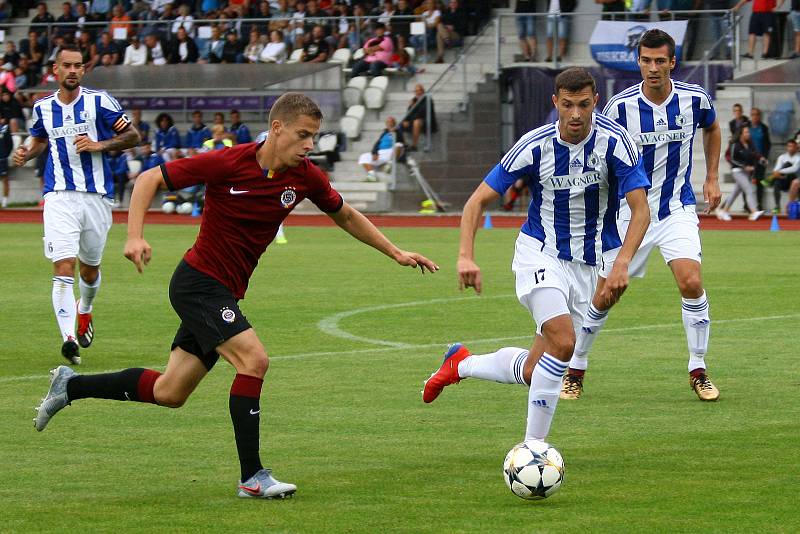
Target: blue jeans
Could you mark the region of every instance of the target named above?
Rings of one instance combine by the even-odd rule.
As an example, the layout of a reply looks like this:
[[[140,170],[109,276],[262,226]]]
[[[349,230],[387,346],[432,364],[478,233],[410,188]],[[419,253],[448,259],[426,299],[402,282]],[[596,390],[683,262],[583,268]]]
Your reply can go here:
[[[536,35],[536,18],[532,16],[521,16],[516,18],[518,38],[521,40],[528,38],[534,38]]]
[[[715,46],[711,51],[711,59],[721,58],[724,59],[731,57],[731,53],[732,35],[729,33],[730,29],[730,21],[728,17],[724,15],[712,16],[711,19],[713,34],[713,38],[715,43],[721,39],[723,40]],[[728,33],[727,37],[723,39],[723,36]]]

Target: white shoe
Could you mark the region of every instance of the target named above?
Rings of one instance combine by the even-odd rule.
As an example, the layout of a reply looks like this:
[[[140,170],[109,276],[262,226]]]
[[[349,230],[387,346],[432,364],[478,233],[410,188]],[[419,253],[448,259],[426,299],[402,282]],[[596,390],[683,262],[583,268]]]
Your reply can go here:
[[[373,171],[368,171],[365,181],[370,182],[377,182],[378,180],[376,173]]]
[[[239,482],[237,494],[239,498],[249,498],[282,499],[293,495],[297,489],[296,485],[279,481],[272,476],[270,469],[262,469],[246,481]]]
[[[758,220],[764,212],[764,210],[761,210],[753,212],[748,216],[748,220],[753,221]]]
[[[725,221],[730,221],[733,219],[732,218],[728,212],[720,208],[718,208],[715,212],[716,217],[720,220]]]

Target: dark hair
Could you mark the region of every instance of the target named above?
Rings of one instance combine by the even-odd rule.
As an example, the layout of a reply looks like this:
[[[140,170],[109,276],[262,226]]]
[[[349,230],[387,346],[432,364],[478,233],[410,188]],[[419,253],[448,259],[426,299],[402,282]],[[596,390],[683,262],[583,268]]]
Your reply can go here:
[[[795,144],[798,144],[796,140],[794,139],[790,139],[785,143],[789,144],[791,143]]]
[[[167,129],[171,128],[174,124],[174,121],[170,114],[166,113],[167,112],[163,112],[158,114],[155,120],[155,123],[158,128],[161,128],[160,124],[162,120],[167,119]]]
[[[231,109],[229,113],[232,114],[237,113],[235,114],[239,114],[240,113],[238,109]]]
[[[668,56],[671,60],[675,55],[675,41],[669,34],[662,30],[658,29],[650,29],[642,34],[639,40],[637,52],[640,56],[642,47],[654,49],[666,45],[668,49]]]
[[[280,120],[286,123],[291,123],[300,116],[305,115],[322,121],[323,115],[317,104],[311,99],[302,93],[296,92],[287,92],[277,99],[270,110],[269,117],[269,123],[271,124],[273,120]]]
[[[572,67],[561,72],[555,79],[555,94],[558,95],[560,90],[564,90],[570,93],[577,93],[587,87],[591,87],[592,94],[596,94],[596,83],[593,77],[585,68],[579,67]]]
[[[56,60],[57,62],[63,52],[76,52],[82,54],[81,50],[76,44],[70,43],[65,43],[60,47],[56,56]]]
[[[746,128],[747,129],[749,130],[750,126],[747,124],[742,124],[736,131],[734,135],[734,142],[737,143],[741,142],[741,136]]]

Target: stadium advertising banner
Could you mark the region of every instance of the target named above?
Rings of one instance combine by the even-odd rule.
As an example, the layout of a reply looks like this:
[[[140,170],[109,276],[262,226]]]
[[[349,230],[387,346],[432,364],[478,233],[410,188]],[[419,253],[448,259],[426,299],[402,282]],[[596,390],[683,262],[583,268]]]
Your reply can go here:
[[[636,54],[639,39],[644,32],[650,29],[657,28],[663,30],[672,36],[676,44],[676,58],[680,58],[688,21],[669,21],[648,23],[619,21],[598,21],[595,27],[590,40],[590,48],[593,58],[600,64],[605,67],[629,71],[639,71]]]

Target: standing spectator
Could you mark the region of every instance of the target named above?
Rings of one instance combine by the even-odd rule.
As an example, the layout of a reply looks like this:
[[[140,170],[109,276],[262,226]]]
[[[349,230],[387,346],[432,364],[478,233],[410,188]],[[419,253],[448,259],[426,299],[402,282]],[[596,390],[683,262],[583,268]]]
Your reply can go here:
[[[133,109],[131,112],[132,116],[132,120],[131,125],[139,132],[142,143],[150,143],[150,126],[147,122],[142,120],[141,116],[142,114],[141,109]]]
[[[101,35],[100,41],[97,46],[97,53],[102,62],[103,57],[107,55],[111,57],[112,64],[116,64],[119,63],[120,57],[119,49],[115,42],[112,41],[110,33],[105,30]]]
[[[259,61],[265,63],[277,63],[281,64],[285,62],[287,57],[287,51],[282,30],[275,29],[270,34],[270,41],[263,49],[259,57]]]
[[[598,4],[602,4],[602,20],[625,20],[625,0],[593,0]]]
[[[264,48],[264,46],[261,42],[261,37],[257,29],[253,28],[250,32],[249,41],[244,51],[244,58],[246,63],[257,63],[260,55]]]
[[[536,35],[536,17],[527,14],[536,13],[535,0],[518,0],[514,12],[516,14],[517,34],[521,51],[524,61],[535,61],[536,57],[537,44]]]
[[[203,122],[202,112],[199,109],[192,112],[192,124],[186,132],[183,147],[186,151],[186,155],[192,156],[202,147],[204,142],[212,137],[211,131],[209,129]]]
[[[228,131],[232,134],[233,139],[236,144],[240,144],[252,142],[251,134],[248,127],[241,122],[240,112],[236,109],[230,111],[231,126]]]
[[[792,59],[800,57],[800,0],[791,0],[791,7],[790,16],[792,24],[794,38],[793,39],[793,43],[794,47],[792,52],[788,58]]]
[[[394,51],[394,45],[390,36],[386,34],[386,29],[383,23],[379,22],[375,24],[375,36],[367,41],[363,48],[365,56],[355,63],[352,70],[352,77],[359,76],[366,73],[370,76],[377,76],[381,75],[383,71],[391,62]]]
[[[221,61],[225,40],[222,36],[220,28],[214,24],[211,29],[211,36],[204,44],[200,53],[199,62],[204,63],[220,63]]]
[[[781,191],[790,191],[791,183],[797,181],[800,165],[800,153],[798,153],[798,143],[793,138],[787,142],[785,153],[780,155],[777,160],[772,174],[767,178],[767,182],[773,186],[774,204],[773,213],[778,214],[781,210]]]
[[[769,130],[766,124],[762,123],[762,113],[760,109],[755,107],[751,109],[749,135],[756,150],[759,154],[763,155],[765,163],[758,162],[755,166],[755,170],[753,176],[756,186],[756,196],[758,201],[757,208],[760,211],[763,207],[763,202],[764,188],[761,182],[764,178],[771,147],[771,142]]]
[[[443,12],[437,30],[437,63],[444,63],[444,53],[446,47],[461,46],[463,42],[463,37],[468,33],[468,15],[465,8],[461,6],[458,0],[449,0],[448,6]]]
[[[407,148],[407,152],[416,151],[418,146],[420,136],[426,128],[428,102],[430,103],[431,129],[431,133],[438,132],[438,126],[435,113],[434,103],[431,97],[425,93],[424,87],[420,84],[416,84],[414,91],[414,96],[409,103],[407,112],[402,122],[402,131],[412,133],[412,144]]]
[[[223,47],[221,62],[224,63],[242,63],[242,45],[238,38],[237,31],[230,29],[226,35],[226,41]]]
[[[390,27],[391,33],[398,39],[398,48],[403,48],[409,45],[410,37],[410,25],[413,20],[411,17],[414,13],[407,0],[398,0],[397,8],[390,22]]]
[[[7,208],[10,191],[8,171],[8,158],[13,148],[13,143],[8,122],[5,117],[0,116],[0,178],[3,183],[2,198],[0,201],[0,208]]]
[[[72,6],[70,2],[63,2],[62,7],[62,13],[56,20],[57,24],[54,28],[54,34],[65,36],[73,36],[77,28],[77,19],[72,12]]]
[[[155,135],[155,151],[161,155],[165,161],[170,161],[178,156],[178,152],[181,147],[180,135],[171,116],[167,113],[162,112],[157,116],[155,121],[157,128]]]
[[[727,13],[709,15],[712,28],[712,38],[714,43],[719,43],[710,52],[710,59],[730,59],[732,56],[731,46],[733,41],[732,30],[730,23],[730,19]],[[705,10],[729,10],[732,6],[732,0],[705,0]],[[726,34],[728,38],[723,38]]]
[[[390,116],[385,120],[386,128],[381,133],[372,148],[371,152],[361,154],[359,158],[358,163],[363,166],[367,173],[367,181],[373,182],[377,181],[375,170],[390,162],[394,159],[402,157],[404,142],[402,131],[397,129],[397,123],[394,117]]]
[[[148,50],[149,62],[153,64],[153,65],[162,66],[167,64],[167,62],[165,54],[159,38],[154,32],[145,36],[144,42]]]
[[[757,202],[752,179],[757,165],[765,165],[767,160],[758,152],[750,137],[750,128],[746,126],[739,131],[736,139],[731,149],[731,155],[732,175],[736,184],[734,190],[715,212],[719,220],[730,221],[731,217],[729,212],[733,204],[740,193],[744,193],[750,214],[749,220],[757,220],[764,212],[756,208]]]
[[[577,4],[577,0],[549,0],[549,4],[547,24],[547,38],[546,45],[547,55],[545,59],[546,63],[552,61],[554,46],[554,36],[557,24],[558,36],[558,44],[557,61],[561,62],[566,53],[566,49],[569,37],[571,17],[567,16],[563,16],[562,13],[570,13],[574,11]]]
[[[308,62],[315,63],[327,61],[331,47],[325,39],[324,28],[318,25],[313,27],[311,40],[303,47],[302,62]]]
[[[129,66],[141,66],[146,65],[148,53],[147,52],[147,48],[141,44],[138,35],[133,35],[130,39],[130,44],[126,47],[123,64]]]
[[[197,46],[193,39],[189,36],[185,28],[180,27],[172,40],[168,44],[168,49],[166,55],[168,64],[187,63],[196,63],[198,59],[199,55]]]
[[[749,23],[748,34],[748,52],[741,57],[753,59],[756,41],[756,36],[763,36],[762,45],[762,59],[768,58],[771,33],[775,30],[775,17],[774,13],[775,9],[783,3],[783,0],[779,0],[776,6],[776,0],[753,0],[753,5],[752,12]],[[732,9],[736,13],[747,2],[752,0],[740,0]]]
[[[732,110],[735,117],[729,121],[729,128],[732,139],[736,135],[743,126],[750,126],[750,119],[743,114],[743,108],[741,104],[737,103],[734,104]]]
[[[82,60],[84,65],[84,68],[87,72],[92,70],[98,62],[99,58],[96,45],[93,40],[91,34],[88,32],[82,32],[78,40],[77,46],[82,56]]]
[[[34,31],[36,34],[38,43],[46,48],[49,44],[50,39],[52,37],[50,33],[51,26],[46,26],[47,24],[51,25],[55,23],[55,19],[52,14],[51,15],[47,9],[47,5],[44,1],[37,4],[36,10],[36,14],[31,20],[32,25],[29,29],[29,33]]]

